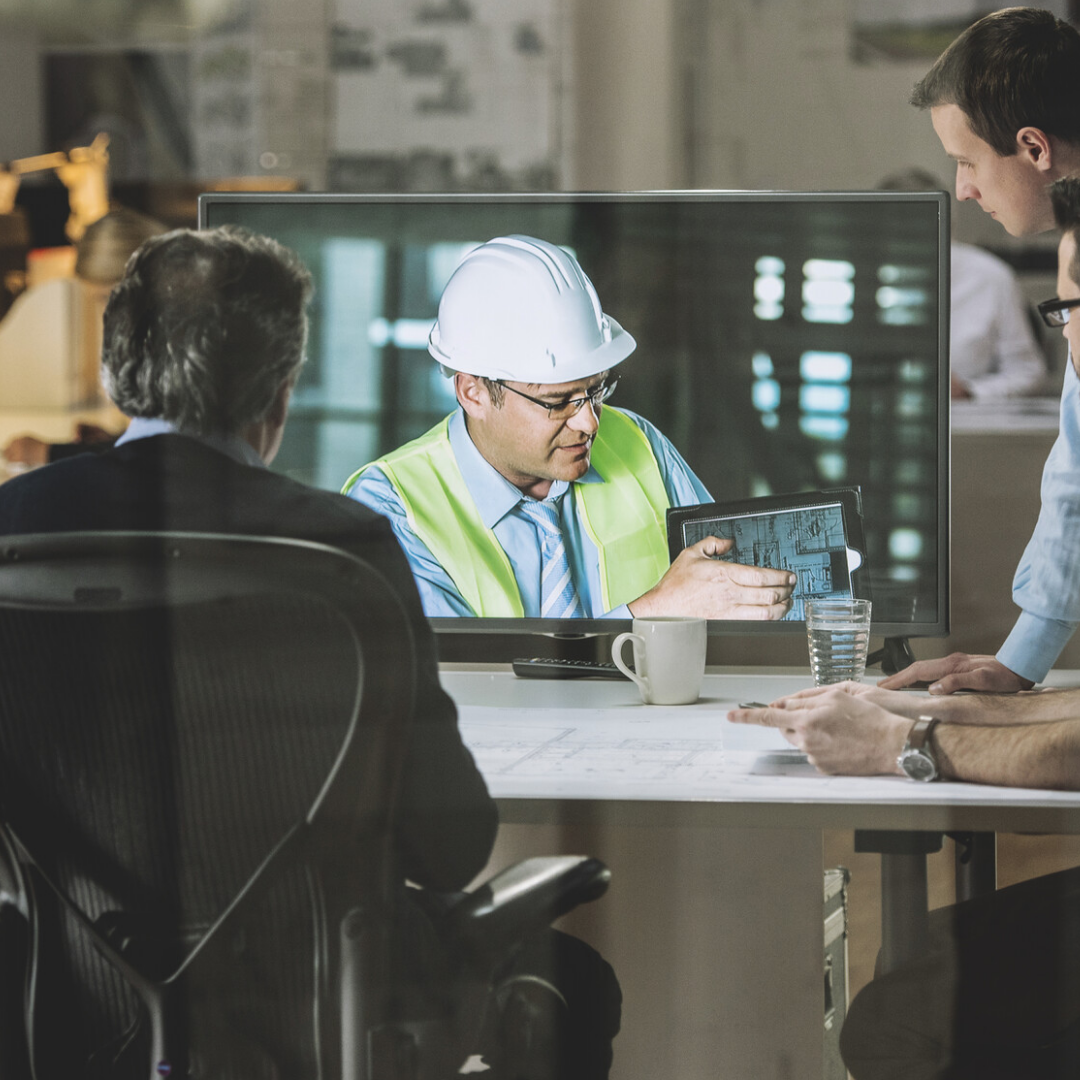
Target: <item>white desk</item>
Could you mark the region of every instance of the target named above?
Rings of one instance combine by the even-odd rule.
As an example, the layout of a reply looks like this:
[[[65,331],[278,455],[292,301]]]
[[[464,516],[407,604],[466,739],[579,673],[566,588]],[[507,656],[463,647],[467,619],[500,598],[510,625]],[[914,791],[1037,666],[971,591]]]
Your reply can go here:
[[[624,990],[624,1028],[616,1042],[616,1080],[666,1076],[679,1079],[809,1078],[821,1075],[821,828],[1080,832],[1080,795],[955,784],[915,785],[901,778],[834,778],[819,776],[773,731],[727,724],[723,713],[738,701],[765,701],[809,684],[809,674],[709,673],[698,705],[670,708],[644,707],[632,684],[605,680],[555,682],[517,679],[505,668],[443,671],[443,683],[459,705],[462,729],[499,804],[504,823],[497,863],[530,853],[578,850],[604,858],[613,869],[612,890],[601,902],[581,910],[569,927],[596,945],[615,967]]]

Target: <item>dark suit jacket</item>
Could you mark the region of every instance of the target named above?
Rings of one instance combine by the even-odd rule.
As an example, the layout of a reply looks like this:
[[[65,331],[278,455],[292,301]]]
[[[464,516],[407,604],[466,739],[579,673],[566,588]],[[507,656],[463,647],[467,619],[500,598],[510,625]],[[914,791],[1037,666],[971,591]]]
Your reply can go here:
[[[0,484],[0,535],[92,530],[137,530],[211,532],[300,539],[336,546],[372,564],[395,587],[413,618],[418,654],[417,708],[399,799],[397,842],[404,874],[419,885],[440,890],[459,890],[484,867],[492,846],[497,823],[494,804],[458,732],[454,705],[439,685],[434,637],[426,621],[409,567],[385,520],[355,500],[309,487],[266,469],[243,465],[195,440],[179,435],[160,435],[130,442],[101,454],[78,455]]]

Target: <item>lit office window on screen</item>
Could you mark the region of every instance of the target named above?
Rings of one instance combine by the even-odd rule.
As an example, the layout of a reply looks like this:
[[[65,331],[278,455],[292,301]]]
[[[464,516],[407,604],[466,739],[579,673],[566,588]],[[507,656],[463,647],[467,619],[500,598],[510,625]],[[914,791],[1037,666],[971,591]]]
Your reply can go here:
[[[931,295],[926,269],[884,263],[878,270],[879,286],[875,295],[878,311],[878,321],[885,325],[898,326],[926,325],[930,315]]]
[[[801,383],[799,395],[800,413],[800,430],[809,438],[828,441],[841,441],[848,433],[851,395],[849,386],[852,372],[852,359],[849,354],[841,352],[807,351],[801,355],[799,365]],[[838,463],[834,460],[829,466],[835,473]]]
[[[781,318],[784,310],[785,284],[784,278],[785,266],[784,260],[774,256],[761,256],[755,263],[756,276],[754,286],[754,295],[755,301],[754,312],[758,319],[772,321]]]
[[[852,321],[855,290],[854,284],[855,268],[851,262],[843,260],[809,259],[803,265],[803,319],[813,323],[846,324]]]
[[[761,415],[762,426],[769,430],[777,429],[779,423],[778,410],[781,398],[781,390],[779,382],[774,378],[774,366],[770,354],[758,350],[753,355],[751,363],[754,376],[751,392],[753,406]]]
[[[915,581],[918,576],[918,567],[913,565],[923,554],[924,540],[920,529],[901,526],[892,530],[889,536],[889,555],[897,562],[890,568],[889,577],[896,581]]]

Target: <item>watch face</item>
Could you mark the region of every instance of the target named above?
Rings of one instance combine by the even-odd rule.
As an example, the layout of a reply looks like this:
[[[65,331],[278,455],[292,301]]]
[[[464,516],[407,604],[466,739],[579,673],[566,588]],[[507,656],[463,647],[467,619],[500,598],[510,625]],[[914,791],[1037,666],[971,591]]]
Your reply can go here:
[[[901,756],[900,764],[907,776],[916,781],[930,781],[936,778],[937,772],[934,762],[927,754],[916,750],[909,750]]]

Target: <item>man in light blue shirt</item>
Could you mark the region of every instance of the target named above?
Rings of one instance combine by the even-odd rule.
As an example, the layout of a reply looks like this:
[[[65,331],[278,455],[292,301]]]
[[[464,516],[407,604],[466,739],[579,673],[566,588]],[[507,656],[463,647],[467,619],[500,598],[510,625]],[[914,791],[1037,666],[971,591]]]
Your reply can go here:
[[[1080,1029],[1080,866],[1029,879],[933,912],[914,954],[864,987],[851,1003],[839,1038],[846,1069],[859,1080],[938,1080],[943,1077],[1012,1080],[1077,1076],[1076,1034]],[[732,710],[729,720],[775,727],[823,773],[843,775],[900,774],[916,782],[953,781],[1066,791],[1080,791],[1080,690],[1027,694],[968,694],[936,700],[930,717],[925,699],[855,681],[812,688],[762,707]],[[1057,296],[1038,305],[1044,322],[1063,331],[1074,359],[1080,356],[1080,179],[1062,178],[1052,186],[1052,206],[1063,233],[1058,250]],[[1047,472],[1055,478],[1073,462],[1066,492],[1050,487],[1060,509],[1051,515],[1053,528],[1066,530],[1060,550],[1041,548],[1046,508],[1016,586],[1026,602],[1048,604],[1039,570],[1055,566],[1074,597],[1080,581],[1075,508],[1079,470],[1065,451],[1051,458]],[[1027,609],[1005,648],[1025,649],[1029,635],[1054,642],[1043,617]],[[1074,396],[1080,387],[1073,373],[1065,384]]]
[[[449,420],[449,439],[464,479],[486,526],[492,530],[509,559],[520,588],[526,616],[540,616],[540,555],[534,522],[522,513],[523,494],[486,460],[469,437],[463,409],[457,412]],[[450,577],[410,526],[402,502],[385,473],[376,466],[364,472],[347,493],[388,518],[414,572],[427,616],[471,616],[473,612]],[[562,498],[571,489],[568,480],[552,481],[547,498],[561,506],[562,527],[572,575],[578,583],[584,618],[632,618],[628,605],[621,605],[607,612],[602,607],[597,550],[583,525],[575,500]],[[712,501],[709,493],[672,445],[650,422],[632,413],[625,412],[644,432],[659,464],[671,505],[680,506]],[[577,484],[604,483],[592,464]]]
[[[954,41],[914,90],[912,104],[930,110],[934,128],[945,150],[956,162],[956,195],[959,200],[973,199],[1015,236],[1050,230],[1055,223],[1049,185],[1063,177],[1080,176],[1080,32],[1047,11],[1031,8],[1011,8],[983,17]],[[916,682],[929,682],[932,694],[965,689],[1007,693],[1029,688],[1046,677],[1080,620],[1080,391],[1074,347],[1062,392],[1059,436],[1047,460],[1042,481],[1042,510],[1013,580],[1013,597],[1022,613],[996,657],[956,653],[938,660],[919,661],[880,684],[895,689]]]
[[[788,571],[743,566],[721,560],[733,542],[710,537],[686,549],[669,565],[664,524],[665,508],[711,501],[709,493],[668,440],[647,419],[603,405],[615,390],[614,368],[635,349],[633,337],[602,311],[592,284],[572,256],[556,246],[528,237],[498,237],[468,254],[444,290],[428,349],[454,380],[460,409],[425,435],[358,472],[346,483],[345,492],[388,518],[411,564],[428,616],[494,616],[616,618],[653,615],[778,619],[788,612],[795,576]]]

